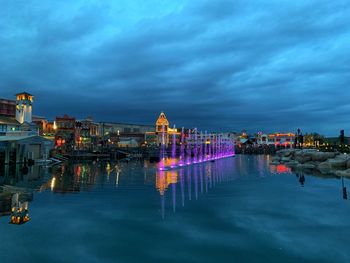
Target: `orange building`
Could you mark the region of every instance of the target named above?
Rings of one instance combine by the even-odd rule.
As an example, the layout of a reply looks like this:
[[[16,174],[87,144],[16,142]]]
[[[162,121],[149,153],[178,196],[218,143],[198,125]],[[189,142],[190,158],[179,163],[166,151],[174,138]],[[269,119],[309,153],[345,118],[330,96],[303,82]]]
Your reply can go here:
[[[163,144],[167,145],[171,143],[172,143],[172,138],[174,134],[176,137],[177,142],[178,141],[181,135],[181,131],[180,133],[174,126],[174,128],[170,128],[170,124],[164,112],[161,112],[156,122],[155,132],[147,132],[145,135],[145,139],[146,143],[151,144],[161,145]]]

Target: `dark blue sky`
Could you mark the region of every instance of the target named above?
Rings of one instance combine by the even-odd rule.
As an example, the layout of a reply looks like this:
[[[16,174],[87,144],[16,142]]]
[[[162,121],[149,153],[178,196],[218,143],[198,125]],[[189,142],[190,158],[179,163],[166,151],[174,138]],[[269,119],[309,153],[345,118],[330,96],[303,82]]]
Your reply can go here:
[[[260,1],[238,0],[177,1],[132,0],[90,1],[0,0],[0,59],[0,97],[12,98],[16,92],[24,90],[35,95],[34,114],[50,118],[67,113],[79,118],[91,115],[97,120],[107,120],[121,122],[153,123],[161,110],[165,111],[171,122],[181,126],[240,131],[244,128],[251,131],[262,130],[267,132],[295,130],[299,127],[305,131],[316,130],[327,135],[337,135],[340,127],[350,131],[349,112],[350,86],[350,1],[295,0],[291,1],[273,0]]]

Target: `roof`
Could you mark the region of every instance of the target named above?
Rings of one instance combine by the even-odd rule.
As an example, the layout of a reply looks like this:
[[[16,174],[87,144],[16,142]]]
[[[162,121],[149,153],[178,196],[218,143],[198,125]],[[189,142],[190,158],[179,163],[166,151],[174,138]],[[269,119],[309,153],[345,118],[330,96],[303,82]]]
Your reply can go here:
[[[161,112],[156,122],[156,125],[159,126],[164,125],[169,126],[169,123],[164,113],[165,112]]]
[[[103,126],[103,124],[107,125],[111,124],[112,125],[124,125],[137,126],[146,127],[150,127],[154,128],[154,125],[140,124],[125,123],[115,122],[108,122],[100,121],[102,122],[97,122],[98,124],[102,124]]]
[[[16,94],[14,95],[16,96],[21,95],[25,95],[34,96],[26,92],[21,92]]]
[[[0,102],[5,103],[11,104],[14,105],[16,104],[16,101],[14,100],[4,98],[0,98]]]
[[[45,138],[38,135],[31,135],[27,136],[0,136],[0,142],[9,141],[18,141],[28,139],[33,139],[37,141],[38,140],[42,141],[42,140],[46,141],[50,141],[50,140]]]
[[[14,117],[0,116],[0,124],[5,124],[16,125],[20,125],[20,124]]]

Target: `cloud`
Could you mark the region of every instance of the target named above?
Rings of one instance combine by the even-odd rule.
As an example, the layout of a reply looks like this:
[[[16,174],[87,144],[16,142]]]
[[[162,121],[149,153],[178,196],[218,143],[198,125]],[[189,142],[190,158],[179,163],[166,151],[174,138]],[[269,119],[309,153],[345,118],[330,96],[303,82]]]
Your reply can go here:
[[[211,130],[263,130],[268,132],[296,130],[299,126],[303,131],[318,131],[328,135],[337,134],[339,129],[350,129],[347,119],[349,94],[347,85],[350,79],[350,55],[347,51],[350,41],[349,17],[350,5],[347,1],[221,1],[178,1],[174,2],[150,1],[146,4],[142,1],[83,1],[71,3],[54,3],[50,1],[14,1],[4,4],[0,12],[2,22],[0,26],[0,54],[2,61],[0,72],[0,82],[1,96],[10,98],[20,90],[28,90],[35,95],[35,114],[44,115],[50,118],[67,113],[80,118],[92,114],[95,119],[147,123],[153,123],[160,110],[165,110],[171,121],[179,126],[196,127]]]

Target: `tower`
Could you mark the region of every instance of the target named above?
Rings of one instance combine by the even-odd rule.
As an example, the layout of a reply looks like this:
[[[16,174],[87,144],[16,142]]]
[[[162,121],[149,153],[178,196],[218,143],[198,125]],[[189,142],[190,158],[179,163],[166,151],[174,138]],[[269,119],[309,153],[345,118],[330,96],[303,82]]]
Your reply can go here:
[[[24,92],[16,94],[16,119],[19,123],[23,124],[24,122],[31,123],[32,123],[32,107],[33,97],[31,94]]]
[[[164,113],[165,112],[161,112],[156,122],[156,132],[162,132],[163,130],[163,126],[164,128],[164,132],[167,133],[169,125],[169,123]]]

